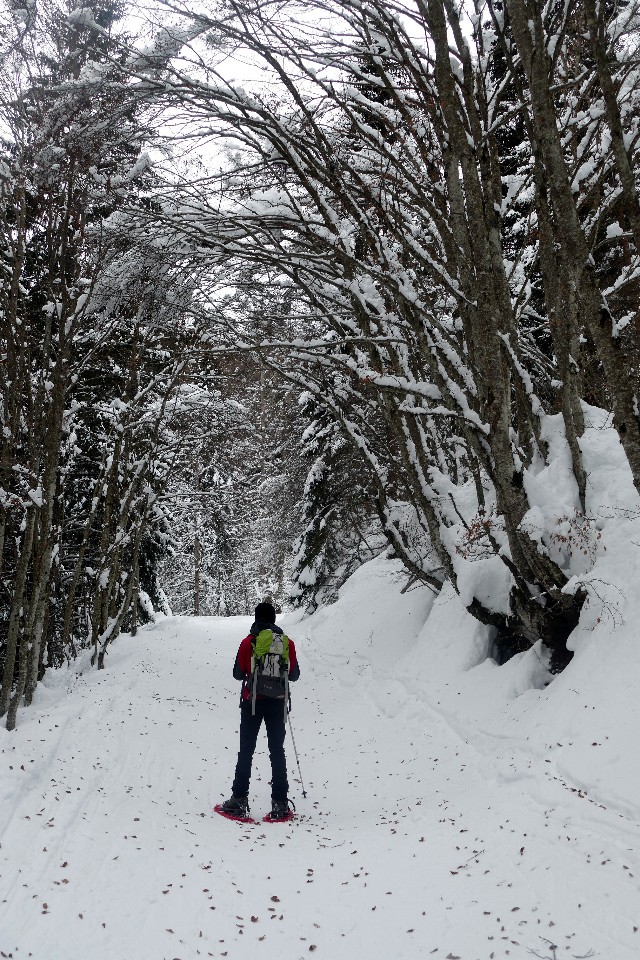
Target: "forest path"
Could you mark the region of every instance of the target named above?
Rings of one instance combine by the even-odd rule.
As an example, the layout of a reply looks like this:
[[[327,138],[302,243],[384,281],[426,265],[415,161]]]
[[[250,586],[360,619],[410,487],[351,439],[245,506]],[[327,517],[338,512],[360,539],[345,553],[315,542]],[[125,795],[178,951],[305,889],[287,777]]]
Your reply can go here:
[[[108,656],[106,671],[60,672],[48,681],[35,707],[22,713],[17,732],[0,736],[0,955],[42,960],[186,960],[197,957],[298,960],[312,954],[336,960],[434,957],[438,960],[586,956],[630,960],[640,954],[639,831],[635,825],[591,803],[498,742],[493,755],[468,745],[435,709],[410,696],[402,684],[384,679],[364,656],[336,657],[315,646],[307,623],[290,630],[299,645],[302,679],[292,690],[294,728],[308,799],[302,799],[290,738],[286,744],[297,820],[283,825],[238,825],[211,814],[213,805],[228,794],[237,752],[238,685],[230,676],[237,645],[249,626],[249,618],[174,618],[119,641]],[[269,810],[269,765],[263,733],[255,759],[251,801],[255,816]]]

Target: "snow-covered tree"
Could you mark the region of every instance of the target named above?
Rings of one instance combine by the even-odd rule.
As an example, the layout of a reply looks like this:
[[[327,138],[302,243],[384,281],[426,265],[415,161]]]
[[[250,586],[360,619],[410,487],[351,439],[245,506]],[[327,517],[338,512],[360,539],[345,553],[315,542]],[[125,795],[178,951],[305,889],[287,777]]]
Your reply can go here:
[[[23,696],[28,704],[46,665],[58,663],[91,641],[97,665],[102,666],[107,646],[128,619],[135,626],[141,589],[153,587],[153,558],[164,521],[155,501],[172,461],[162,431],[191,346],[184,321],[190,293],[156,247],[131,235],[121,211],[147,203],[152,175],[143,149],[146,133],[130,81],[121,66],[124,5],[108,1],[93,8],[53,1],[21,8],[8,3],[9,22],[3,27],[2,127],[5,138],[1,173],[0,298],[0,347],[4,371],[0,388],[2,447],[0,458],[0,662],[2,666],[0,709],[11,729]]]
[[[187,53],[158,94],[231,147],[227,169],[206,185],[179,192],[174,216],[167,205],[162,220],[207,250],[212,263],[224,258],[231,286],[259,266],[267,290],[278,275],[291,288],[297,315],[306,318],[308,334],[280,345],[279,370],[322,402],[372,473],[385,533],[412,573],[436,585],[446,576],[459,586],[461,557],[477,539],[503,568],[509,603],[466,592],[469,610],[487,623],[532,642],[540,636],[560,652],[585,600],[582,590],[565,590],[571,575],[553,556],[547,526],[538,537],[537,509],[527,481],[547,462],[546,417],[560,408],[576,486],[575,511],[583,510],[586,482],[579,440],[584,427],[579,351],[586,338],[608,380],[613,413],[636,479],[635,328],[627,317],[638,252],[630,247],[635,197],[625,170],[637,170],[635,25],[629,8],[593,7],[594,27],[586,29],[577,5],[518,1],[489,4],[463,26],[464,12],[448,0],[430,0],[413,8],[375,1],[363,9],[339,0],[329,6],[303,2],[301,17],[278,4],[236,5],[219,17],[172,4],[173,15],[211,35],[209,60],[198,49],[190,72]],[[214,54],[235,44],[269,77],[269,93],[236,84]],[[614,249],[627,244],[627,261],[591,256],[599,236]],[[516,165],[507,163],[509,124],[520,138]],[[229,310],[227,318],[239,337],[263,345]],[[619,196],[624,198],[629,227],[611,219]],[[622,123],[622,149],[610,154],[611,129]],[[587,97],[600,88],[604,106],[586,110]],[[328,15],[336,30],[312,27]],[[407,524],[420,536],[406,537]]]
[[[302,500],[302,532],[296,544],[292,573],[291,597],[296,604],[313,610],[322,602],[330,602],[336,599],[338,589],[361,564],[376,555],[386,544],[376,510],[375,489],[364,464],[341,431],[339,423],[310,395],[301,396],[302,413],[307,423],[302,439],[301,453],[309,464]]]

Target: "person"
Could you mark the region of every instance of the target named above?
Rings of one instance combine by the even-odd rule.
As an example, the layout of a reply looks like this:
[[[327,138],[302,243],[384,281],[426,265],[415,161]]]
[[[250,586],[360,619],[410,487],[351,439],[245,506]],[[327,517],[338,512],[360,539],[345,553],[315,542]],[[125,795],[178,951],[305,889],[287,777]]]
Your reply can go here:
[[[252,671],[252,660],[255,639],[262,630],[269,629],[275,634],[283,635],[282,629],[275,624],[276,612],[272,602],[260,602],[255,609],[255,619],[248,635],[240,643],[233,669],[234,678],[242,681],[241,697],[240,742],[231,798],[220,805],[220,811],[231,816],[246,817],[249,809],[248,799],[252,761],[261,724],[265,722],[272,772],[272,805],[270,820],[281,820],[289,817],[288,783],[284,744],[286,731],[285,720],[288,705],[284,702],[286,694],[284,686],[281,697],[252,696],[249,683]],[[299,680],[300,672],[294,642],[289,638],[288,643],[289,657],[288,680],[292,682]]]

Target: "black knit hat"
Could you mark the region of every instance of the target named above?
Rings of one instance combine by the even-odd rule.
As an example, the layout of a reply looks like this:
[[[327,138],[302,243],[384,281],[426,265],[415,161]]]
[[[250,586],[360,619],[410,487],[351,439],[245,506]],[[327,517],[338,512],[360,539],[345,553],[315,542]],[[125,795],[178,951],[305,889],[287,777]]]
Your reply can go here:
[[[270,623],[275,623],[276,617],[276,612],[274,606],[268,602],[260,602],[255,609],[255,620],[258,621]]]

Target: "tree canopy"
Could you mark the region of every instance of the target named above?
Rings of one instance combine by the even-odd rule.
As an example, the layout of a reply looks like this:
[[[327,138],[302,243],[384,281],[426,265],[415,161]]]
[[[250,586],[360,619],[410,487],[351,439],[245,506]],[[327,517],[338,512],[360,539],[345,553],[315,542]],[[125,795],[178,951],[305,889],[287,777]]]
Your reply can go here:
[[[100,667],[112,638],[156,609],[221,614],[248,612],[263,595],[310,606],[329,598],[362,560],[386,548],[402,559],[409,578],[438,590],[449,580],[474,616],[494,628],[504,657],[543,638],[559,671],[570,656],[565,646],[590,589],[583,575],[599,534],[586,509],[589,483],[581,443],[589,405],[609,410],[640,492],[638,293],[640,269],[638,6],[636,2],[485,0],[468,9],[452,0],[251,2],[159,2],[152,18],[113,0],[96,6],[49,0],[37,7],[6,3],[11,20],[2,30],[0,308],[2,451],[0,459],[0,710],[12,727],[21,700],[30,700],[43,671],[89,644]],[[560,435],[574,492],[573,514],[542,513],[534,498],[535,477],[549,465]],[[481,569],[491,569],[500,588],[483,592]]]

